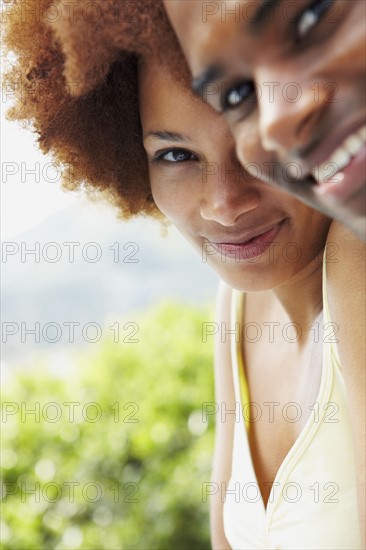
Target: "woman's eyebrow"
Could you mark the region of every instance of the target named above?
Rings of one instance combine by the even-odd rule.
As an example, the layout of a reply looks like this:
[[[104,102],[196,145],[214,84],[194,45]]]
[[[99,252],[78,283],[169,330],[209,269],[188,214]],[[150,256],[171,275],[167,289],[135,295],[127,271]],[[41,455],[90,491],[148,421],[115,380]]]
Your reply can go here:
[[[156,131],[152,130],[147,132],[146,132],[143,137],[144,139],[148,137],[152,137],[165,141],[182,142],[188,142],[191,140],[186,136],[182,134],[163,130],[164,131]]]

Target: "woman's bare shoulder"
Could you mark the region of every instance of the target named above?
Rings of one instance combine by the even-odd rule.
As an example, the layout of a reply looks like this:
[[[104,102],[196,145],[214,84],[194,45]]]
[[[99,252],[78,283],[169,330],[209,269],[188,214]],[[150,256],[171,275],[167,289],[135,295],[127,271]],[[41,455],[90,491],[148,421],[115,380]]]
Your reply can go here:
[[[358,494],[359,514],[361,525],[361,533],[365,532],[366,506],[365,502],[366,486],[365,471],[366,419],[366,400],[365,396],[366,376],[366,351],[365,342],[366,328],[365,324],[366,300],[366,269],[365,244],[349,230],[334,221],[328,235],[326,262],[327,290],[329,305],[330,317],[337,326],[337,344],[349,405],[355,454]],[[328,254],[328,243],[333,243],[333,254],[331,259]]]

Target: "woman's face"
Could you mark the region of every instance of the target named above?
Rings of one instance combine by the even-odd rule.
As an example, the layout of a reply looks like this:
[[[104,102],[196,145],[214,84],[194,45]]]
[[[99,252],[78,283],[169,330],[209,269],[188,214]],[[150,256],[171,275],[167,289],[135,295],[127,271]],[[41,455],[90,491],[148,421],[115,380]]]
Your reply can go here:
[[[157,206],[199,252],[203,262],[208,263],[228,285],[243,290],[266,290],[282,284],[306,267],[324,246],[330,220],[284,192],[247,174],[236,159],[235,144],[225,121],[210,108],[176,83],[173,77],[158,64],[151,63],[140,70],[140,112],[144,145],[148,159],[152,193]]]
[[[279,0],[203,1],[166,0],[165,5],[183,48],[193,75],[193,88],[216,110],[225,116],[235,138],[238,156],[242,164],[252,171],[252,167],[267,181],[273,181],[308,201],[314,206],[350,225],[360,236],[364,235],[365,228],[366,152],[366,136],[365,73],[366,3],[362,0]]]

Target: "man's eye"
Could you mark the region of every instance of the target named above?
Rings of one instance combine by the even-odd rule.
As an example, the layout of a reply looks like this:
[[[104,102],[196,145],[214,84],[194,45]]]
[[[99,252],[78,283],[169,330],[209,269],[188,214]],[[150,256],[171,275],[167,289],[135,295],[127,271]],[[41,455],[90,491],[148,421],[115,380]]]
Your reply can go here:
[[[170,149],[172,150],[167,150],[157,155],[154,159],[156,161],[163,161],[167,162],[176,163],[193,160],[196,160],[194,156],[190,151],[182,149]]]
[[[229,89],[226,93],[223,98],[223,110],[225,111],[236,108],[239,106],[250,97],[254,90],[254,85],[249,82],[242,82]]]
[[[297,39],[302,40],[320,21],[325,14],[333,4],[333,0],[318,0],[303,12],[297,21]]]

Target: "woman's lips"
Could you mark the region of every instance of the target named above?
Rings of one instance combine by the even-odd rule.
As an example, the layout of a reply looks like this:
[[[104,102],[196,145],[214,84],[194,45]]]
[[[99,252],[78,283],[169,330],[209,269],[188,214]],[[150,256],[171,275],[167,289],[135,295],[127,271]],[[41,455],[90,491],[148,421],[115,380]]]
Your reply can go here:
[[[224,262],[226,258],[235,260],[237,262],[248,260],[257,257],[264,253],[273,242],[282,228],[285,220],[282,221],[263,233],[243,243],[221,243],[209,242],[219,254],[220,254]]]

